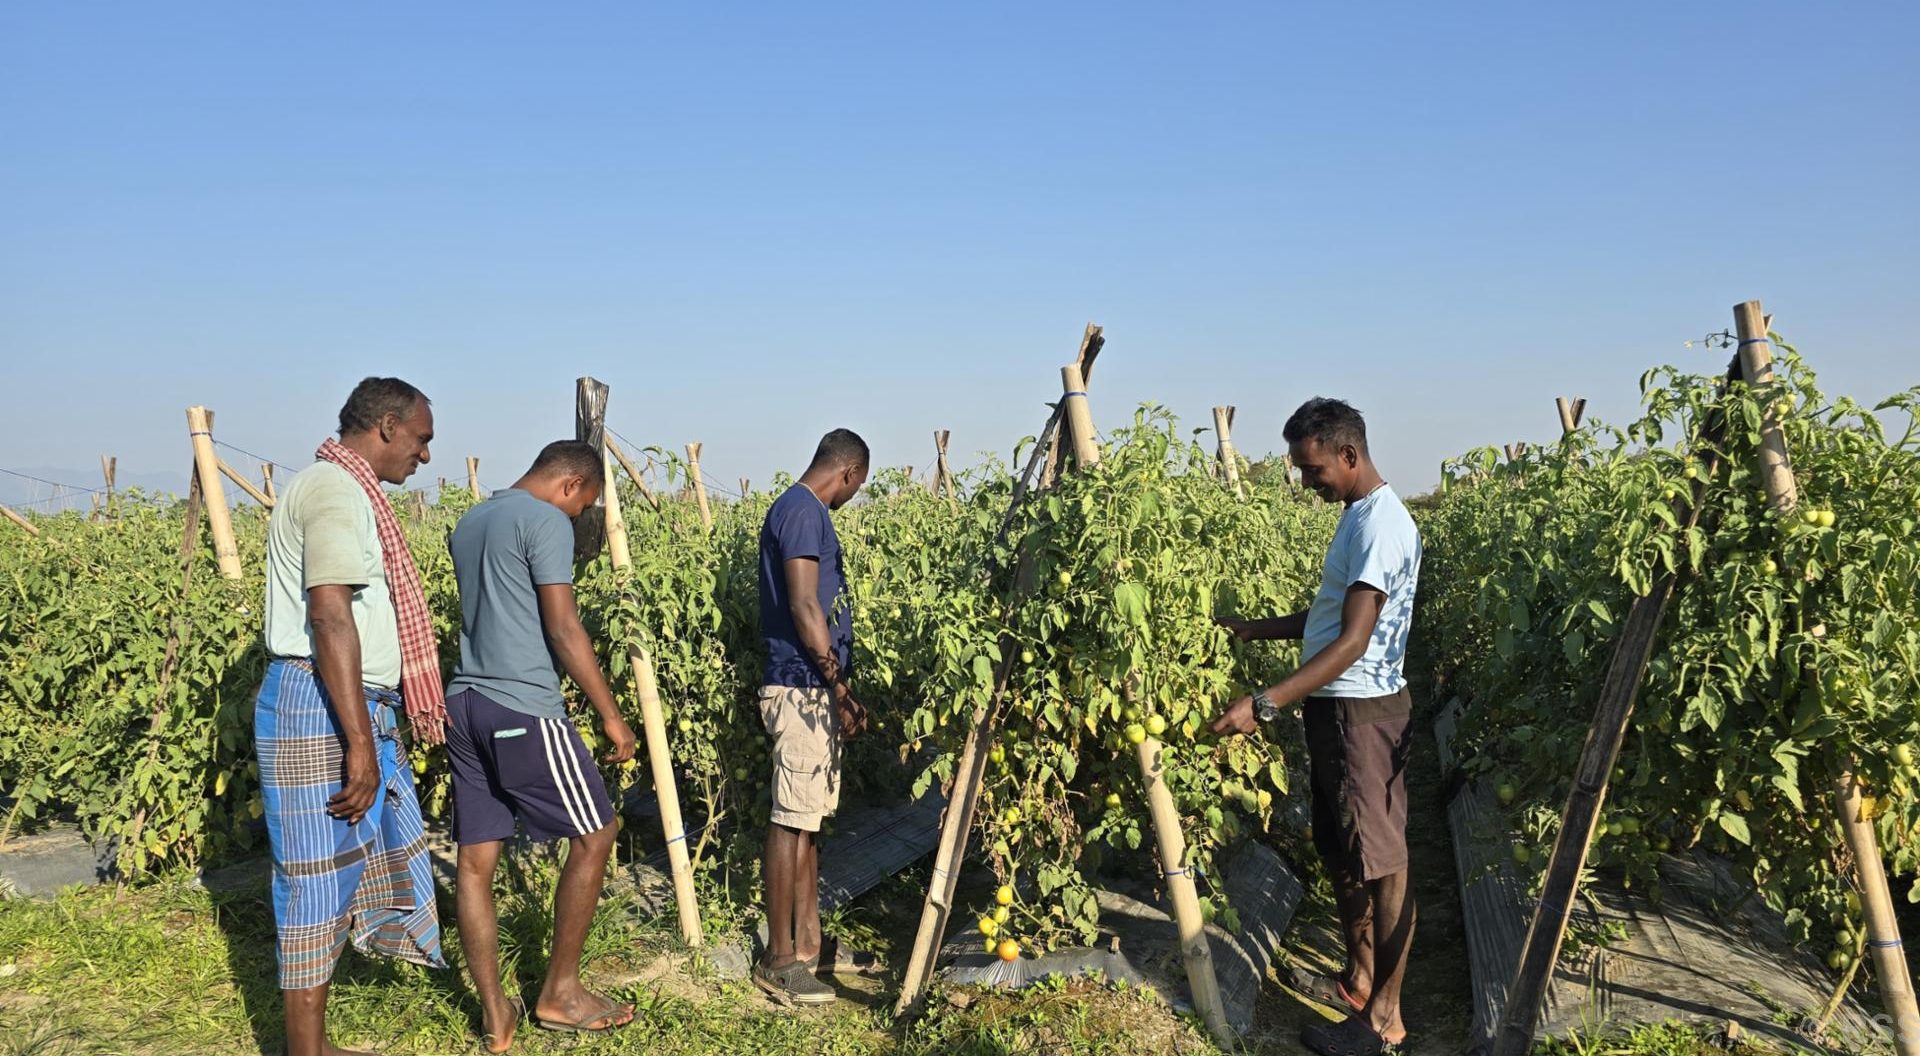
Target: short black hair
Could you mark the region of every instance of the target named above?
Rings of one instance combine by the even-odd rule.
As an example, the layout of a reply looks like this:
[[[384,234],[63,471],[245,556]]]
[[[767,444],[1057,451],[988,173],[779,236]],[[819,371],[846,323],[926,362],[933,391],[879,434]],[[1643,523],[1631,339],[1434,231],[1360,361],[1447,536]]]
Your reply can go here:
[[[339,412],[338,430],[341,437],[371,431],[389,414],[393,414],[403,421],[410,417],[418,403],[431,403],[418,388],[400,379],[389,377],[368,377],[358,383]]]
[[[1288,419],[1283,428],[1283,438],[1289,443],[1297,443],[1310,439],[1328,449],[1350,444],[1362,455],[1369,453],[1364,418],[1358,410],[1342,400],[1315,396],[1301,405]]]
[[[870,452],[868,446],[862,438],[848,429],[838,428],[826,434],[821,440],[813,457],[811,466],[839,466],[850,465],[864,467],[869,466]]]
[[[540,452],[528,471],[529,475],[581,476],[590,482],[601,483],[604,479],[604,458],[591,444],[576,440],[559,440],[546,445]]]

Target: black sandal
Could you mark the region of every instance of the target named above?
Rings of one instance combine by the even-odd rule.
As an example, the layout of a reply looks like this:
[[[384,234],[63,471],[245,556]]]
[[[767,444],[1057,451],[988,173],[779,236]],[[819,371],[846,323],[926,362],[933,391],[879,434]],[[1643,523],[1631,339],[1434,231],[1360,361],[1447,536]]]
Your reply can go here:
[[[819,954],[805,962],[813,970],[836,974],[878,977],[886,974],[885,964],[878,956],[870,952],[841,946],[837,939],[828,937],[823,939],[822,948]]]
[[[1391,1044],[1374,1031],[1368,1023],[1356,1017],[1350,1017],[1337,1024],[1318,1024],[1305,1027],[1301,1033],[1301,1041],[1308,1048],[1321,1056],[1394,1056],[1402,1051],[1407,1039]]]
[[[595,995],[606,1003],[606,1007],[600,1011],[579,1021],[573,1022],[535,1018],[535,1025],[542,1029],[559,1032],[598,1035],[607,1034],[625,1027],[633,1021],[635,1009],[633,1005],[615,1001],[603,995]]]
[[[1343,979],[1313,971],[1303,966],[1295,965],[1290,970],[1288,984],[1295,990],[1325,1005],[1357,1011],[1365,1010],[1365,1002],[1358,1000],[1347,989]]]

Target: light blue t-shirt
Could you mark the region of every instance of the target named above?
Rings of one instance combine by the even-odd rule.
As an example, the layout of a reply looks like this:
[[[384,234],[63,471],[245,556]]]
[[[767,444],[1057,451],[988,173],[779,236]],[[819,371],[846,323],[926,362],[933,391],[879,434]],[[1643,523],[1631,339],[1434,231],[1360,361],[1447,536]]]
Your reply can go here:
[[[513,711],[542,718],[566,718],[556,660],[547,641],[538,600],[537,586],[573,583],[573,524],[562,510],[528,492],[511,488],[495,491],[490,498],[465,513],[448,540],[463,613],[459,658],[447,695],[471,688]]]
[[[1365,582],[1387,595],[1365,654],[1333,682],[1311,695],[1318,697],[1378,697],[1396,693],[1406,685],[1403,669],[1422,550],[1418,529],[1406,508],[1390,487],[1383,483],[1366,497],[1346,508],[1330,546],[1323,567],[1323,582],[1309,610],[1304,631],[1303,663],[1339,638],[1345,597],[1352,584]]]

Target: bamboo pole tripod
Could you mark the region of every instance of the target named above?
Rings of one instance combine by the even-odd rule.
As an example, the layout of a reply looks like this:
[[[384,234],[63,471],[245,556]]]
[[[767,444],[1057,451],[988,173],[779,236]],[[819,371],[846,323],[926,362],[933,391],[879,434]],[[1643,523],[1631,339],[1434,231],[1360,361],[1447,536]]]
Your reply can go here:
[[[703,446],[701,442],[691,442],[686,445],[690,482],[695,496],[703,529],[711,531],[713,522],[706,489],[700,463],[700,456]]]
[[[477,502],[484,498],[478,479],[477,473],[479,458],[475,456],[467,456],[466,461],[468,487],[471,497]]]
[[[953,907],[952,901],[984,774],[986,752],[993,739],[997,703],[1005,691],[1014,652],[1005,642],[993,701],[979,709],[958,764],[943,821],[932,881],[896,1011],[911,1009],[931,977],[934,958]],[[1191,874],[1178,812],[1163,778],[1162,744],[1151,736],[1138,746],[1138,762],[1147,791],[1159,855],[1171,902],[1194,1003],[1211,1033],[1224,1044],[1232,1041]],[[1063,395],[1057,413],[1057,429],[1070,437],[1067,448],[1048,447],[1051,475],[1042,478],[1042,489],[1059,477],[1067,450],[1081,469],[1098,464],[1099,452],[1087,397],[1086,368],[1098,350],[1099,328],[1089,324],[1078,360],[1061,368]],[[1030,577],[1030,555],[1023,555],[1015,590]]]
[[[1583,417],[1587,401],[1583,398],[1555,397],[1556,408],[1563,435],[1571,434],[1577,431]]]

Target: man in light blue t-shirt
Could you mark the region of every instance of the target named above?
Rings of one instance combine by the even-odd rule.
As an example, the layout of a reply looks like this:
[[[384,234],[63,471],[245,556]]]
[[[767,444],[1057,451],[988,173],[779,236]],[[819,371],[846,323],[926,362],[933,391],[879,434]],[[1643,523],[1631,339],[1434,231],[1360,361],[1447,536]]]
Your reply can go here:
[[[1301,702],[1309,756],[1314,840],[1333,879],[1347,952],[1347,965],[1338,978],[1296,971],[1295,986],[1352,1014],[1340,1024],[1311,1026],[1302,1032],[1303,1043],[1318,1053],[1378,1052],[1407,1040],[1400,1010],[1400,991],[1416,915],[1409,884],[1405,769],[1410,745],[1411,705],[1403,670],[1421,556],[1421,541],[1411,516],[1371,462],[1362,415],[1343,401],[1315,397],[1299,407],[1282,430],[1305,487],[1346,507],[1326,556],[1321,587],[1307,610],[1279,618],[1219,621],[1242,640],[1301,639],[1303,663],[1283,681],[1235,700],[1213,727],[1216,733],[1249,733]]]

